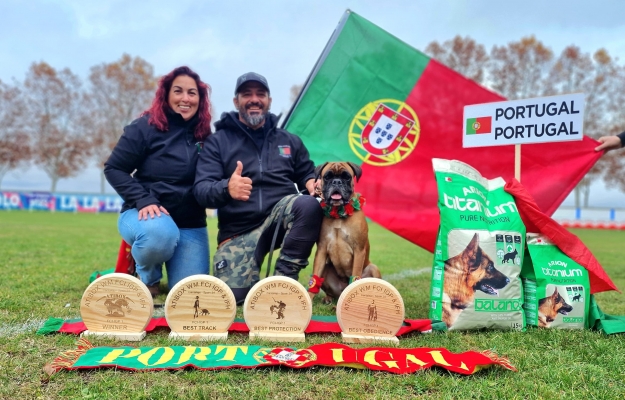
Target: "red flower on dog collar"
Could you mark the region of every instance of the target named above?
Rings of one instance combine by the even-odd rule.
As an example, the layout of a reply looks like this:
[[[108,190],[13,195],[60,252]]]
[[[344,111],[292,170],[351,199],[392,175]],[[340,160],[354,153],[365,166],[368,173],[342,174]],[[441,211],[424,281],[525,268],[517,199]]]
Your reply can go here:
[[[323,199],[320,204],[326,217],[338,219],[339,218],[346,218],[353,215],[354,211],[361,211],[365,204],[365,199],[360,193],[356,193],[350,200],[347,204],[339,206],[331,206],[326,203]]]
[[[312,275],[309,281],[308,286],[308,292],[316,294],[319,293],[321,287],[324,281],[324,278],[322,278],[316,275]]]

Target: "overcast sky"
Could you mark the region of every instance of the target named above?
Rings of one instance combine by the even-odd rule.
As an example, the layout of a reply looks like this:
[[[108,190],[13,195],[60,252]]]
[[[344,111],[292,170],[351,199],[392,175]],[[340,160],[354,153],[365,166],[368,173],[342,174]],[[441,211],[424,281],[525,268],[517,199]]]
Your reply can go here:
[[[268,79],[273,99],[273,112],[280,113],[289,109],[289,87],[304,82],[329,37],[346,9],[356,12],[421,51],[433,40],[442,42],[458,35],[469,36],[489,49],[494,45],[503,45],[529,35],[534,35],[557,54],[567,45],[574,44],[587,53],[602,48],[625,63],[625,1],[619,0],[550,0],[497,1],[485,0],[438,0],[375,1],[317,0],[313,1],[283,0],[264,1],[220,0],[133,1],[123,0],[74,1],[70,0],[0,0],[0,61],[0,81],[22,80],[32,62],[44,61],[59,69],[67,67],[85,79],[93,65],[118,60],[123,53],[141,57],[153,65],[158,76],[180,65],[188,65],[213,87],[212,99],[217,113],[231,110],[234,85],[237,76],[249,71],[260,72]],[[9,172],[2,183],[2,188],[24,190],[48,190],[50,183],[43,171],[32,169]],[[94,167],[77,177],[59,181],[58,191],[99,191],[99,176]],[[598,187],[591,193],[591,205],[625,204],[625,195]]]

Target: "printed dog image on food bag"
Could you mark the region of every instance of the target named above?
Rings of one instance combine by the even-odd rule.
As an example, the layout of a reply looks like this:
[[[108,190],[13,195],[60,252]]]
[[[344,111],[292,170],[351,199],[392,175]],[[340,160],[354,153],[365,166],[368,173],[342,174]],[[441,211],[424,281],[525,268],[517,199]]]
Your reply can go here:
[[[590,286],[588,273],[585,268],[575,262],[567,256],[544,236],[536,234],[527,234],[527,254],[525,255],[521,275],[524,287],[524,306],[527,324],[545,328],[582,329],[588,326],[588,321]]]
[[[482,177],[475,169],[459,161],[434,159],[433,164],[439,191],[439,206],[441,221],[435,252],[430,295],[430,318],[444,321],[449,330],[462,330],[488,328],[524,330],[525,318],[522,306],[523,302],[522,288],[519,276],[522,264],[525,230],[512,197],[503,190],[505,182],[500,178],[489,180]]]

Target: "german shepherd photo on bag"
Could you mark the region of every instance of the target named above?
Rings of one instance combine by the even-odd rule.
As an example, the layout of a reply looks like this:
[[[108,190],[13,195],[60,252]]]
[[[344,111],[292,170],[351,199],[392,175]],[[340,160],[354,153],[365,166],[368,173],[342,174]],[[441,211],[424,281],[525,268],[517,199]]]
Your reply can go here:
[[[473,302],[477,290],[489,295],[498,296],[499,290],[503,288],[510,282],[509,278],[495,268],[493,261],[479,245],[479,236],[476,232],[468,245],[461,253],[445,261],[444,266],[445,275],[443,299],[443,321],[448,327],[454,324],[459,314]]]
[[[554,322],[559,313],[566,316],[567,314],[573,311],[573,307],[565,301],[565,299],[559,294],[557,286],[551,295],[539,300],[539,305],[538,309],[539,317],[538,316],[539,327],[550,327],[551,323]]]

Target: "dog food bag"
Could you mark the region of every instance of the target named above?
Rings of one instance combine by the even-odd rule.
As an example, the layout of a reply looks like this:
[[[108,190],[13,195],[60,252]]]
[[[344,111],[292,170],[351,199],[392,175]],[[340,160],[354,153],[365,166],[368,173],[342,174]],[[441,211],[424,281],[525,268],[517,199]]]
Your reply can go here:
[[[438,202],[441,221],[435,251],[431,281],[430,302],[430,318],[444,321],[449,330],[466,330],[487,328],[525,330],[525,315],[523,309],[523,294],[520,275],[524,252],[525,228],[520,217],[513,197],[504,191],[504,179],[498,178],[489,180],[482,177],[477,170],[462,162],[442,159],[432,159],[437,183],[439,198]]]
[[[521,275],[524,284],[525,302],[524,306],[527,324],[547,328],[582,329],[588,326],[588,320],[590,293],[589,277],[587,270],[571,259],[545,237],[537,234],[527,234],[527,251],[525,255]]]

